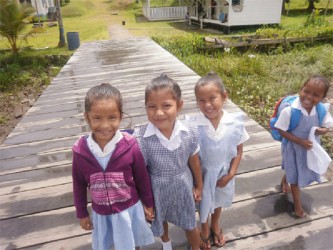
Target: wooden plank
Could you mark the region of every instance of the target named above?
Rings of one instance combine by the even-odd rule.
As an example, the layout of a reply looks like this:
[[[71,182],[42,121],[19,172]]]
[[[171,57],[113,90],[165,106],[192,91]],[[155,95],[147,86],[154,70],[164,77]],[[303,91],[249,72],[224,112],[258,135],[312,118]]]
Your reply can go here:
[[[333,222],[332,224],[333,217],[329,217],[311,221],[306,223],[301,223],[297,225],[291,227],[278,230],[267,233],[256,235],[250,237],[237,239],[233,241],[229,241],[222,249],[233,249],[242,250],[255,249],[282,249],[286,250],[307,249],[309,250],[314,249],[320,249],[325,250],[332,249],[333,243]]]
[[[2,144],[0,150],[0,160],[8,159],[12,158],[16,158],[29,155],[42,155],[49,152],[55,151],[59,151],[65,149],[71,148],[72,146],[78,138],[78,136],[71,136],[73,137],[59,138],[55,139],[28,143],[24,143],[17,145],[10,145]]]
[[[12,174],[0,175],[0,200],[3,195],[8,195],[8,196],[22,192],[26,199],[29,195],[28,191],[49,187],[53,190],[52,193],[58,189],[55,186],[72,183],[72,179],[71,174],[72,167],[71,163],[67,164],[61,164],[57,166],[51,167],[42,168],[34,169],[26,171],[18,172]],[[5,199],[6,202],[12,199]]]
[[[256,199],[252,199],[235,203],[232,208],[224,211],[221,222],[223,224],[224,232],[229,241],[233,241],[238,239],[290,228],[297,225],[320,219],[329,218],[333,216],[333,199],[330,192],[331,185],[321,184],[304,189],[303,194],[304,209],[309,213],[308,217],[301,219],[295,219],[291,217],[288,207],[289,202],[285,195],[275,194]],[[17,248],[32,246],[38,244],[60,240],[82,235],[85,233],[79,226],[75,216],[73,207],[69,207],[10,219],[3,220],[0,225],[0,248],[4,249],[14,245]],[[186,245],[186,239],[184,236],[182,244]],[[173,226],[170,231],[174,231]]]
[[[280,145],[276,144],[271,146],[258,148],[254,150],[250,150],[244,151],[242,159],[239,166],[238,172],[241,173],[254,171],[262,169],[267,168],[278,166],[280,165],[282,161],[281,154]]]

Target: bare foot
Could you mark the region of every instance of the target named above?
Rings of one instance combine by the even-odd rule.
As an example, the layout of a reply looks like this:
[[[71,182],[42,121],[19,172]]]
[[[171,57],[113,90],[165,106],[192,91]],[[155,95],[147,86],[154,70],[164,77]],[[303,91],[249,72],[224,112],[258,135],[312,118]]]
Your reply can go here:
[[[304,210],[296,211],[295,209],[294,214],[294,216],[298,218],[302,218],[306,217],[306,212],[305,214]]]
[[[291,188],[289,184],[288,184],[286,180],[286,176],[285,175],[282,177],[281,184],[281,191],[284,193],[289,193],[291,192]]]

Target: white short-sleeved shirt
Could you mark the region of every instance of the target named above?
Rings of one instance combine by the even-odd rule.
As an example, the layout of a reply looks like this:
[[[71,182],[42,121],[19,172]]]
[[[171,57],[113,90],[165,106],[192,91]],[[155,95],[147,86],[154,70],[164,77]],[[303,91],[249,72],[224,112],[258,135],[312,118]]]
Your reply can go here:
[[[313,116],[317,115],[316,107],[314,106],[309,114],[304,108],[301,104],[299,97],[295,99],[295,100],[290,107],[288,107],[284,108],[280,114],[278,119],[275,125],[275,127],[284,131],[287,131],[289,127],[290,123],[291,113],[291,108],[293,108],[301,110],[302,114],[305,116]],[[333,127],[333,120],[332,115],[328,112],[327,112],[323,120],[323,122],[322,127],[331,128]]]
[[[220,121],[216,130],[215,129],[208,118],[201,112],[200,113],[196,118],[196,124],[203,127],[205,131],[207,136],[214,141],[218,141],[222,139],[224,136],[228,128],[228,124],[234,123],[234,119],[231,114],[224,110],[223,111],[223,115]],[[249,139],[249,135],[244,127],[242,136],[238,144],[238,145],[243,143]]]
[[[177,118],[175,122],[174,128],[170,137],[170,139],[167,139],[160,131],[157,127],[150,122],[148,124],[147,128],[143,137],[148,137],[155,134],[158,138],[160,142],[163,146],[164,147],[170,151],[172,151],[176,149],[180,146],[182,142],[180,134],[181,131],[189,131],[187,127],[181,123]],[[199,145],[198,147],[193,155],[195,155],[200,149]]]
[[[99,157],[103,157],[109,154],[115,150],[116,145],[123,137],[122,133],[118,130],[117,130],[114,136],[105,146],[103,150],[100,147],[94,140],[92,134],[93,133],[90,133],[87,139],[87,143],[90,150],[93,154],[98,156]]]

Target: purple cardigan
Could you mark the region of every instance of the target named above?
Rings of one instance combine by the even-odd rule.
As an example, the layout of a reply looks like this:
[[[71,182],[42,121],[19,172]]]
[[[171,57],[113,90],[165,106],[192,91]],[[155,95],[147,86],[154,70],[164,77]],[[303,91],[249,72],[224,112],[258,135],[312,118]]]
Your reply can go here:
[[[154,203],[151,185],[144,159],[135,138],[124,132],[123,137],[117,144],[116,148],[112,154],[105,171],[104,171],[90,151],[87,144],[87,136],[80,137],[73,147],[73,157],[72,172],[73,182],[74,204],[76,208],[76,213],[78,218],[84,218],[89,216],[87,205],[87,190],[89,189],[92,201],[92,207],[96,213],[103,215],[108,215],[120,212],[136,204],[140,199],[146,207],[153,207]]]

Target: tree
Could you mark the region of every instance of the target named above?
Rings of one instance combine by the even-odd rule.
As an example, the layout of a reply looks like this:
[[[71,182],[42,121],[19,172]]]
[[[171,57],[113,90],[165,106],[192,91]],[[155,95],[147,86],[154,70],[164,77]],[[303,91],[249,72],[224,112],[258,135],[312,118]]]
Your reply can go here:
[[[321,0],[308,0],[309,4],[307,10],[311,12],[315,9],[314,3],[316,2],[317,3]]]
[[[55,2],[57,10],[57,15],[59,30],[59,40],[58,47],[65,47],[66,45],[66,43],[64,35],[64,28],[62,19],[61,8],[60,0],[55,0]]]
[[[17,43],[21,40],[27,41],[28,36],[32,35],[33,31],[31,31],[23,35],[23,37],[19,37],[20,34],[23,33],[27,25],[26,20],[27,18],[32,16],[35,12],[35,9],[31,7],[25,5],[21,5],[16,2],[16,0],[0,0],[0,35],[6,38],[9,43],[13,53],[18,53],[20,45]]]

